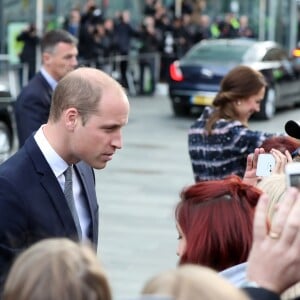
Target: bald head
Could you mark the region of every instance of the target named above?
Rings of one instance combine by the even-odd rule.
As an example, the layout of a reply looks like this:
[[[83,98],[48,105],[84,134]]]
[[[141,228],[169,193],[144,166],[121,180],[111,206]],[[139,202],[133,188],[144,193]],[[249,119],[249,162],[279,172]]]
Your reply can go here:
[[[110,86],[123,89],[121,85],[114,79],[106,73],[98,69],[86,67],[80,67],[82,68],[78,68],[71,72],[66,76],[65,80],[75,80],[76,78],[80,78],[83,80],[90,81],[92,85],[93,84],[100,85],[105,87]]]
[[[121,95],[121,98],[128,100],[122,86],[118,82],[103,71],[93,68],[81,67],[69,73],[61,80],[59,82],[53,94],[49,118],[49,121],[55,122],[58,121],[63,111],[71,107],[76,108],[82,117],[84,123],[90,114],[97,112],[99,101],[101,101],[103,94],[107,91],[113,90]]]

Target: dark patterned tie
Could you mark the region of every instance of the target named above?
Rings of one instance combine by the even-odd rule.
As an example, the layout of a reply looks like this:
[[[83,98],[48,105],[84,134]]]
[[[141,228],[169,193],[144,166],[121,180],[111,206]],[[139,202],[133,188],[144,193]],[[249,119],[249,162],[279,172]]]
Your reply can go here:
[[[64,193],[72,215],[75,223],[75,224],[78,234],[80,240],[82,236],[82,234],[79,219],[76,209],[74,200],[72,182],[72,165],[66,169],[64,173],[65,179]]]

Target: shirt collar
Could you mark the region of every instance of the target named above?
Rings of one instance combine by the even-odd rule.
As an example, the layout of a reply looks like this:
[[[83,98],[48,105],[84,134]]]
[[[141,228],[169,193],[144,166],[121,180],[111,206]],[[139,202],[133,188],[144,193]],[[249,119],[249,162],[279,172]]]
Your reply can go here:
[[[34,136],[34,138],[40,149],[46,160],[54,173],[56,177],[58,177],[63,174],[63,172],[67,169],[68,165],[57,153],[50,144],[46,138],[43,131],[43,127],[46,125],[42,125],[38,130]]]
[[[52,89],[53,90],[55,89],[58,83],[45,69],[44,66],[43,68],[42,66],[40,71]]]

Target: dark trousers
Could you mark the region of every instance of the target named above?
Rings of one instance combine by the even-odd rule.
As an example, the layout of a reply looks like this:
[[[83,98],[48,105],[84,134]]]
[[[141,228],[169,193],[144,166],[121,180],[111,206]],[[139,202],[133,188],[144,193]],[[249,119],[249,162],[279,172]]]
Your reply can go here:
[[[127,75],[128,61],[126,60],[121,60],[120,63],[121,82],[122,86],[126,88],[128,88]]]

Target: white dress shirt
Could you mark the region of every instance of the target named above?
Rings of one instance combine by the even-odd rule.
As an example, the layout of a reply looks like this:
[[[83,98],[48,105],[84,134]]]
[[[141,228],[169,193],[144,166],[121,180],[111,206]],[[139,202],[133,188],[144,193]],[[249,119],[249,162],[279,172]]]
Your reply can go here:
[[[65,180],[64,171],[67,169],[68,165],[56,152],[50,144],[46,138],[43,132],[43,124],[35,134],[34,138],[45,158],[56,177],[63,191],[64,189]],[[81,229],[82,233],[82,239],[85,240],[88,238],[88,232],[91,221],[82,187],[79,178],[74,170],[72,174],[73,186],[73,193],[76,210],[78,215]]]

